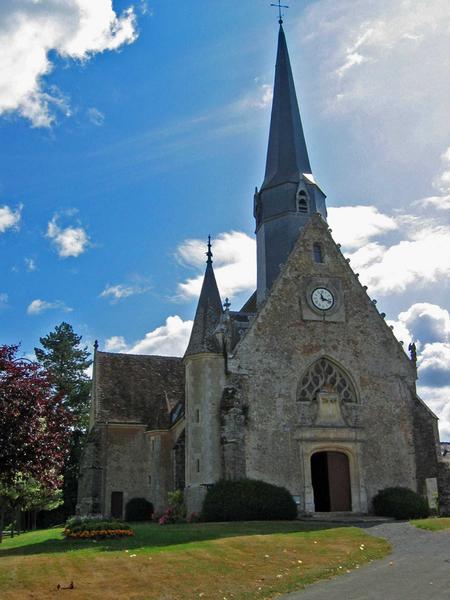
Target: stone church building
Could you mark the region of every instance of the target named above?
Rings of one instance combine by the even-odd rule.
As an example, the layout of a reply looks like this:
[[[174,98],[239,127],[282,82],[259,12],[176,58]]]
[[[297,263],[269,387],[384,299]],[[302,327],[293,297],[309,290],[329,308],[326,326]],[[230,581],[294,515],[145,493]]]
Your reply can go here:
[[[239,311],[230,310],[227,300],[224,305],[214,275],[212,249],[208,244],[206,270],[189,344],[183,358],[108,353],[95,350],[90,431],[82,463],[77,510],[83,514],[100,512],[121,518],[129,498],[146,497],[160,512],[167,506],[167,492],[184,488],[188,511],[199,511],[207,486],[222,478],[254,478],[286,487],[293,495],[301,513],[345,511],[357,513],[370,513],[372,497],[383,487],[404,486],[429,496],[437,489],[441,465],[437,418],[417,395],[415,349],[408,355],[336,244],[327,225],[325,196],[312,175],[283,28],[280,22],[273,102],[265,177],[254,198],[257,244],[257,289]]]

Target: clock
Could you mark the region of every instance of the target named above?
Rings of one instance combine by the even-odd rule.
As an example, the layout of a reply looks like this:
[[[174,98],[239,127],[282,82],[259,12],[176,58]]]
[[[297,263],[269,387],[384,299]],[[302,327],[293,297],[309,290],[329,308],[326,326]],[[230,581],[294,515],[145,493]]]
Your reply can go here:
[[[313,290],[311,295],[311,299],[313,306],[319,310],[323,311],[327,311],[334,307],[335,303],[335,299],[332,292],[326,288],[322,287],[318,287]]]

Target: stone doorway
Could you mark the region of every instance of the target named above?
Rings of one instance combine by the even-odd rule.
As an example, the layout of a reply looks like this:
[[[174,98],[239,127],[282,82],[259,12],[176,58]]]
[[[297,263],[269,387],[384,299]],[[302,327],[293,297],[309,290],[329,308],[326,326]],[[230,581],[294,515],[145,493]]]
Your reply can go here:
[[[352,511],[351,490],[349,461],[347,455],[342,452],[328,451],[314,453],[311,458],[311,470],[312,484],[314,496],[315,512],[327,512]]]

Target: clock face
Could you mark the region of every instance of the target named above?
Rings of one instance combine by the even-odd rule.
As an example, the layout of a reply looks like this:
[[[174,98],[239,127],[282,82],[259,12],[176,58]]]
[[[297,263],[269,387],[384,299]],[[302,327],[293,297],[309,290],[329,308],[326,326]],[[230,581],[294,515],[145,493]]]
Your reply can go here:
[[[335,300],[332,292],[325,288],[320,287],[314,290],[311,295],[311,299],[314,306],[318,309],[324,311],[330,310],[335,304]]]

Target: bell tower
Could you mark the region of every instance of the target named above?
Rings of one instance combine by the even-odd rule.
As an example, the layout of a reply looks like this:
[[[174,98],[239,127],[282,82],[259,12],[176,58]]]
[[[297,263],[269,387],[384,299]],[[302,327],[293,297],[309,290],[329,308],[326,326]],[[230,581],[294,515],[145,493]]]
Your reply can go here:
[[[280,271],[280,267],[287,259],[301,230],[306,224],[314,213],[320,213],[325,220],[327,215],[325,200],[326,196],[318,186],[313,177],[304,135],[283,25],[280,17],[280,23],[273,100],[265,176],[261,189],[256,190],[254,200],[254,214],[256,222],[257,248],[257,299],[258,305],[264,300]]]

